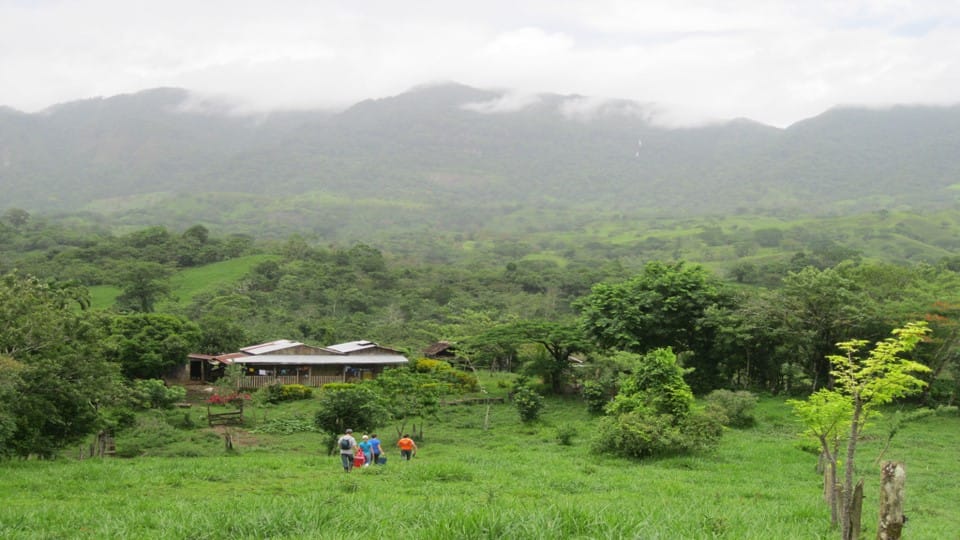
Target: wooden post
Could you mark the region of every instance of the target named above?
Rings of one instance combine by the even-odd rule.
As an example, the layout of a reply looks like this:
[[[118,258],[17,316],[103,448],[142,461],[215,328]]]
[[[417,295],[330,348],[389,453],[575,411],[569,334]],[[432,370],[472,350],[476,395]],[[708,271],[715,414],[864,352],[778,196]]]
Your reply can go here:
[[[830,510],[831,520],[831,526],[836,527],[839,521],[839,511],[838,507],[839,503],[839,487],[836,481],[836,468],[832,463],[827,466],[824,472],[824,498]]]
[[[855,486],[850,508],[850,540],[859,540],[862,528],[861,523],[863,500],[863,480],[861,479]]]
[[[886,461],[881,468],[880,510],[877,540],[900,540],[905,519],[903,513],[903,503],[905,488],[905,479],[906,475],[904,465],[898,462]]]

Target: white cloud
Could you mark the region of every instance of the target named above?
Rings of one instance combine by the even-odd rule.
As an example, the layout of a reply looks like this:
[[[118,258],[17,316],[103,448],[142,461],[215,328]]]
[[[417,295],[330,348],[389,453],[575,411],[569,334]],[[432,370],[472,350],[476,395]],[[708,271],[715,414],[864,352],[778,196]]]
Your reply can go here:
[[[465,3],[434,0],[341,2],[296,0],[249,1],[45,0],[0,0],[0,103],[32,112],[65,100],[135,91],[158,86],[180,86],[208,94],[228,96],[248,110],[346,105],[361,99],[395,94],[427,81],[453,80],[477,86],[514,89],[510,98],[489,108],[518,106],[518,97],[545,92],[628,99],[657,104],[662,117],[684,122],[715,118],[746,117],[783,126],[839,104],[950,103],[960,96],[960,3],[935,0],[817,0],[806,3],[783,0],[648,0],[546,1]]]
[[[492,114],[513,112],[518,111],[539,103],[542,99],[539,95],[507,91],[502,96],[488,101],[469,103],[462,106],[463,109],[478,112],[484,114]]]

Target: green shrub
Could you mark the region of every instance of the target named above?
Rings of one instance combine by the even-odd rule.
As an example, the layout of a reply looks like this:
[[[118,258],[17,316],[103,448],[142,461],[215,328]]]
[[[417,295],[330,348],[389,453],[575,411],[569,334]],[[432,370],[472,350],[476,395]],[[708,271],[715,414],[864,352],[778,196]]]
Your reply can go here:
[[[336,383],[324,386],[319,396],[318,404],[319,408],[314,417],[314,423],[318,430],[332,435],[341,434],[347,428],[351,428],[358,432],[374,430],[378,425],[383,425],[389,418],[389,412],[386,408],[382,398],[371,386]]]
[[[443,378],[453,386],[455,390],[463,392],[469,392],[476,391],[479,386],[478,378],[475,375],[457,370],[451,370],[453,369],[441,373]]]
[[[440,360],[424,358],[420,358],[414,363],[413,367],[415,371],[423,373],[434,373],[448,371],[453,369],[451,365],[448,362]]]
[[[589,411],[595,414],[603,413],[605,408],[610,401],[607,388],[601,382],[593,380],[588,380],[583,383],[581,393]]]
[[[658,349],[646,354],[630,375],[622,378],[619,392],[605,410],[609,415],[601,420],[592,446],[595,451],[612,453],[635,458],[689,453],[714,448],[719,442],[726,417],[718,407],[701,410],[693,408],[693,394],[683,378],[684,370],[677,362],[674,354],[668,349]]]
[[[531,422],[537,420],[543,407],[543,397],[533,389],[527,386],[520,386],[515,389],[513,397],[514,404],[518,411],[523,422]]]
[[[134,381],[131,390],[131,400],[134,407],[141,409],[158,409],[171,408],[176,403],[183,400],[186,395],[186,389],[181,386],[173,386],[167,387],[163,380],[157,379],[139,379]]]
[[[286,401],[291,401],[312,398],[312,389],[300,384],[291,384],[287,385],[276,383],[265,386],[257,391],[256,398],[258,402],[263,403],[275,404]]]
[[[256,393],[255,398],[257,402],[261,403],[276,404],[282,401],[282,384],[277,383],[273,384],[269,384],[259,389]]]
[[[680,420],[668,414],[652,414],[645,411],[636,411],[617,416],[608,416],[601,420],[591,446],[594,451],[612,453],[628,457],[641,458],[684,454],[712,450],[719,444],[722,434],[722,423],[713,415],[705,411],[693,411]]]
[[[576,434],[576,429],[574,426],[567,424],[556,427],[556,439],[559,444],[565,446],[571,446],[573,438]]]
[[[293,401],[297,400],[308,399],[312,397],[312,389],[304,385],[298,384],[293,384],[289,385],[283,385],[281,389],[282,401]]]
[[[755,395],[747,391],[715,390],[705,397],[708,408],[713,409],[726,416],[726,425],[733,427],[751,427],[757,422],[754,413],[758,399]]]
[[[321,391],[324,392],[330,391],[349,390],[354,388],[358,385],[355,383],[334,382],[332,383],[326,383],[321,386]]]

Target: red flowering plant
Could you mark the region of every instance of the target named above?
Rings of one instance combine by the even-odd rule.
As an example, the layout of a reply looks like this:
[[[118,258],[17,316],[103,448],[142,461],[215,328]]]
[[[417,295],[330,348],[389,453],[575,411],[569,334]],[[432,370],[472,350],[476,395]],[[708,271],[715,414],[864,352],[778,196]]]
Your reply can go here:
[[[232,405],[238,407],[242,406],[243,403],[251,399],[251,395],[246,393],[234,393],[230,394],[214,394],[205,401],[209,404],[216,405]]]

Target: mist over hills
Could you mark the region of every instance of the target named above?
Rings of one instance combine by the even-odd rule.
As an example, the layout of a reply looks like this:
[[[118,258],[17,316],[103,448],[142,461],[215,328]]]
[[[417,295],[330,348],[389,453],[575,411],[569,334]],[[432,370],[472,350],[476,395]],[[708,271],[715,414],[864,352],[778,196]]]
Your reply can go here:
[[[602,102],[578,96],[545,95],[523,101],[508,93],[448,84],[417,88],[395,97],[362,101],[341,112],[290,112],[256,116],[231,115],[225,104],[197,101],[187,90],[164,88],[127,95],[65,103],[33,115],[0,108],[0,183],[5,207],[21,207],[33,212],[95,210],[148,212],[151,206],[177,206],[177,219],[203,221],[238,205],[258,208],[259,218],[246,213],[246,219],[282,219],[291,209],[316,203],[339,208],[330,219],[345,219],[344,205],[370,203],[393,206],[394,220],[442,207],[453,219],[504,206],[681,215],[732,213],[841,213],[887,208],[934,208],[955,204],[960,173],[960,107],[838,108],[782,129],[740,119],[698,127],[672,128],[657,125],[652,107],[627,100]]]

